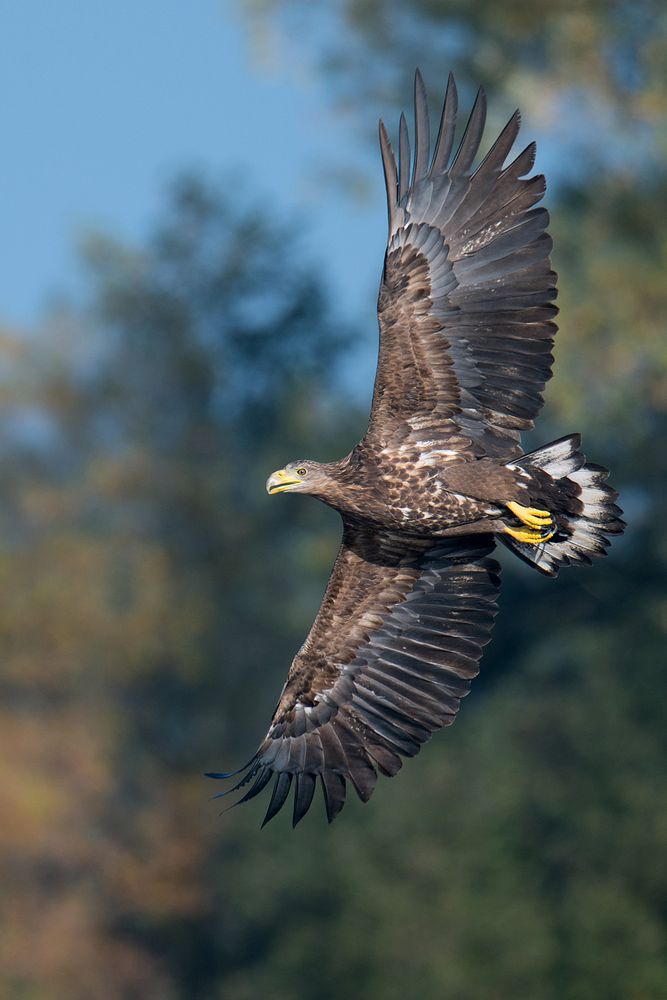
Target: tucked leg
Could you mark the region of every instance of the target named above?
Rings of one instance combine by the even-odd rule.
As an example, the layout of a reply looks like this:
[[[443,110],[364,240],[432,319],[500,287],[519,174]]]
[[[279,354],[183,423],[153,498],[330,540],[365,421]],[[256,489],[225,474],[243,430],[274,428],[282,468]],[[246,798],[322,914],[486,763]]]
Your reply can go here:
[[[548,541],[555,535],[556,529],[547,525],[541,528],[521,527],[516,528],[505,525],[504,532],[508,534],[518,541],[528,544],[537,545]]]
[[[508,501],[506,506],[521,522],[531,528],[538,529],[548,528],[553,525],[553,517],[549,511],[531,507],[524,506],[514,501]]]

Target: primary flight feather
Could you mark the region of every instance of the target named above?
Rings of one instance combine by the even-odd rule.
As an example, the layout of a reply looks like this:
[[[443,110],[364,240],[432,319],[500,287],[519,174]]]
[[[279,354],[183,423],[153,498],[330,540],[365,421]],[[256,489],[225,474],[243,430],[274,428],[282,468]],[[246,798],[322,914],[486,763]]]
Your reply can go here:
[[[541,572],[555,576],[562,565],[591,562],[624,527],[605,469],[587,463],[574,434],[524,455],[520,434],[533,426],[551,367],[557,281],[549,260],[548,212],[538,205],[546,189],[543,175],[529,177],[536,156],[533,142],[506,165],[520,126],[515,112],[481,163],[473,169],[485,125],[486,99],[480,89],[456,152],[452,155],[458,103],[454,79],[449,79],[437,137],[432,149],[425,89],[418,71],[415,80],[415,152],[411,155],[406,117],[400,119],[398,164],[382,122],[380,142],[387,193],[389,235],[379,296],[380,348],[369,427],[362,441],[343,460],[323,464],[307,460],[292,462],[268,478],[267,492],[307,492],[341,512],[343,542],[317,617],[291,668],[266,736],[231,791],[246,790],[239,802],[250,800],[274,780],[264,823],[277,814],[294,785],[293,824],[308,811],[319,779],[330,822],[343,807],[349,782],[364,802],[370,797],[379,773],[392,776],[438,728],[452,723],[475,675],[496,614],[500,567],[491,555],[498,540]]]

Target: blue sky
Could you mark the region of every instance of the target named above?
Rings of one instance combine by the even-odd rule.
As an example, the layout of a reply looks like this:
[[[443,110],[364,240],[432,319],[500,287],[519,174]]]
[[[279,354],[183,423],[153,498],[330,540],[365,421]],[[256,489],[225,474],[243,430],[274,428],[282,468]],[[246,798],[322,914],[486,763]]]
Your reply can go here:
[[[317,33],[299,32],[297,20],[290,23],[291,45],[276,32],[263,47],[251,44],[238,0],[113,0],[59,0],[51,5],[38,0],[0,0],[0,117],[4,150],[0,162],[0,226],[4,249],[0,283],[0,324],[18,329],[37,326],[49,302],[62,293],[76,297],[82,287],[75,247],[89,229],[101,229],[124,241],[140,243],[159,214],[166,186],[179,169],[196,168],[215,178],[234,171],[248,181],[247,190],[265,200],[270,213],[304,235],[300,253],[321,266],[340,313],[368,331],[376,328],[375,301],[386,234],[385,199],[376,137],[376,109],[356,108],[347,118],[336,112],[330,82],[317,71]],[[597,147],[602,134],[609,158],[610,121],[580,100],[576,107],[565,104],[556,119],[542,121],[527,89],[522,105],[527,114],[522,139],[539,138],[538,169],[546,169],[550,182],[584,162],[571,151],[572,142]],[[366,179],[364,198],[355,198],[339,176],[351,172]],[[325,6],[313,12],[323,33],[341,28],[328,23]],[[616,152],[627,166],[630,144],[622,140]],[[395,125],[396,113],[387,108],[387,125]]]
[[[28,0],[4,0],[0,4],[0,114],[3,125],[3,156],[0,162],[0,221],[5,249],[0,287],[0,323],[20,329],[36,325],[51,299],[62,292],[76,296],[80,280],[76,259],[76,242],[89,228],[101,228],[126,241],[140,241],[159,211],[163,190],[174,173],[185,167],[200,168],[213,175],[237,168],[269,205],[308,234],[303,249],[311,259],[329,261],[328,279],[345,314],[365,323],[373,322],[376,291],[385,239],[385,206],[379,162],[350,123],[335,115],[321,79],[297,58],[298,48],[260,61],[233,3],[199,0],[195,5],[169,0],[62,1],[52,4]],[[374,170],[375,181],[365,202],[354,201],[323,172],[323,165]]]

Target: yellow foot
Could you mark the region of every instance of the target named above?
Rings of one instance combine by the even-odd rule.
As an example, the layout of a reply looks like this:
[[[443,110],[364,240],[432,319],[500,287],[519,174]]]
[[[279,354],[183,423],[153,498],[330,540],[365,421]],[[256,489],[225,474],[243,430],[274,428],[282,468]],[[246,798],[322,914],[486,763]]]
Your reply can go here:
[[[510,501],[506,505],[509,510],[524,524],[531,528],[542,529],[553,525],[553,519],[551,513],[548,511],[530,507],[526,507],[514,501]]]
[[[528,544],[537,545],[548,541],[555,535],[556,531],[555,527],[551,529],[546,525],[540,529],[526,528],[514,528],[505,526],[505,532],[518,541]]]

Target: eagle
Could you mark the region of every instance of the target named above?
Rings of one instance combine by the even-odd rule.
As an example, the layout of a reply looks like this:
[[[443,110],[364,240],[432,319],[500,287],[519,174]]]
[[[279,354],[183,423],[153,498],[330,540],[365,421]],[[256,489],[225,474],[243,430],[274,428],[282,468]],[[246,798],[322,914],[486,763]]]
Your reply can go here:
[[[380,774],[392,777],[437,729],[452,724],[476,674],[496,616],[501,567],[491,555],[498,541],[543,574],[555,576],[563,565],[590,564],[625,527],[606,468],[587,462],[576,433],[525,453],[520,435],[531,428],[543,402],[542,391],[551,374],[557,295],[546,209],[538,205],[546,189],[544,175],[533,175],[535,142],[507,162],[519,130],[520,114],[516,111],[479,164],[474,167],[485,126],[486,98],[481,87],[454,153],[458,103],[455,80],[449,75],[437,136],[432,148],[426,90],[417,70],[414,89],[414,156],[405,115],[400,116],[397,161],[382,120],[378,130],[387,196],[389,232],[378,300],[379,353],[369,426],[361,442],[339,462],[292,461],[267,479],[267,493],[307,493],[338,511],[342,519],[342,543],[316,619],[292,663],[266,736],[252,758],[237,771],[207,775],[222,780],[242,776],[222,795],[245,790],[235,805],[253,799],[274,780],[263,826],[283,807],[293,786],[293,826],[307,813],[319,781],[329,822],[342,810],[349,783],[366,803]]]

